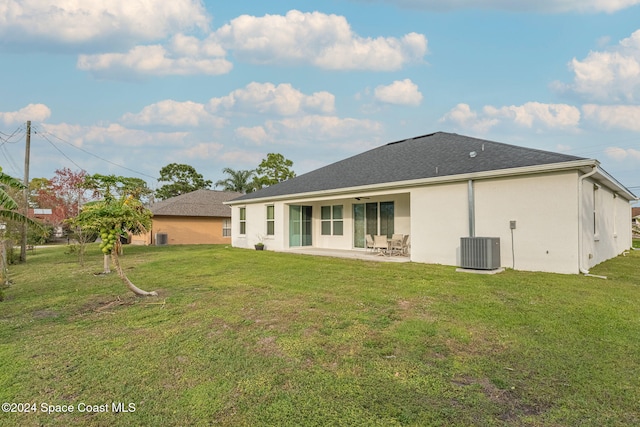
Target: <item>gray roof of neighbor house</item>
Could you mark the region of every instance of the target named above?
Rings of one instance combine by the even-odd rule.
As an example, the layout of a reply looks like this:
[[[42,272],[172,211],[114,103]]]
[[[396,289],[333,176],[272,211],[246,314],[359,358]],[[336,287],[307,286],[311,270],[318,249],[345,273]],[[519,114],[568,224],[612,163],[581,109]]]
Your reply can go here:
[[[233,201],[249,200],[253,199],[353,187],[488,171],[567,162],[587,159],[574,156],[511,145],[444,132],[435,133],[390,143],[255,192],[244,195]]]
[[[170,198],[153,204],[150,209],[155,216],[186,216],[209,217],[231,217],[231,208],[222,203],[235,199],[243,193],[218,191],[203,189],[195,191]]]

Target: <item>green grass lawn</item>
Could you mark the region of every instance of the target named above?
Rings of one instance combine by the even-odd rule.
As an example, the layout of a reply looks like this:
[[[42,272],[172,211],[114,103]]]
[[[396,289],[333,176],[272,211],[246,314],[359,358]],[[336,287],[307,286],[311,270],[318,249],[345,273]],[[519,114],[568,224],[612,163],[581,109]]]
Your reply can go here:
[[[359,425],[472,426],[625,426],[640,424],[640,251],[635,251],[593,268],[591,273],[608,276],[608,280],[591,277],[509,271],[492,276],[455,273],[455,268],[435,265],[382,263],[235,249],[223,246],[127,247],[122,263],[133,283],[146,290],[158,290],[159,297],[135,298],[115,275],[97,275],[103,263],[97,246],[92,246],[84,268],[62,248],[37,250],[25,265],[11,266],[13,285],[4,291],[4,301],[0,303],[0,402],[16,403],[12,409],[36,409],[30,413],[0,413],[0,425],[121,426],[151,425],[294,426]]]

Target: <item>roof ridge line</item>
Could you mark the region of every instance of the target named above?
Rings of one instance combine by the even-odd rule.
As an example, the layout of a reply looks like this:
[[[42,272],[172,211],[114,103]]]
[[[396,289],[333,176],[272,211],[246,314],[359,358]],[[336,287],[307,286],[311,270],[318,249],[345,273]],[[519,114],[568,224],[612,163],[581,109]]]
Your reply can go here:
[[[417,136],[396,141],[385,144],[385,146],[388,146],[408,141],[413,140],[430,137],[440,133],[445,133],[447,132],[437,131],[435,132],[423,135]]]

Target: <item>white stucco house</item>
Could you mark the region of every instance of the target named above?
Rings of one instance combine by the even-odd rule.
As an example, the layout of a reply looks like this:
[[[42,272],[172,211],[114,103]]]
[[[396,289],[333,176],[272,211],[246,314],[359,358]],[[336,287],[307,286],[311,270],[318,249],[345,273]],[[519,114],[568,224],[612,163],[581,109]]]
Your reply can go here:
[[[501,248],[498,261],[501,266],[521,270],[566,273],[588,273],[589,268],[621,253],[631,246],[631,202],[638,198],[601,168],[597,160],[532,149],[448,133],[439,132],[387,144],[256,192],[244,195],[227,203],[232,209],[232,246],[250,249],[261,238],[269,250],[285,250],[302,247],[365,251],[365,234],[389,235],[396,233],[410,235],[410,260],[416,262],[461,266],[461,238],[476,236],[497,238]]]

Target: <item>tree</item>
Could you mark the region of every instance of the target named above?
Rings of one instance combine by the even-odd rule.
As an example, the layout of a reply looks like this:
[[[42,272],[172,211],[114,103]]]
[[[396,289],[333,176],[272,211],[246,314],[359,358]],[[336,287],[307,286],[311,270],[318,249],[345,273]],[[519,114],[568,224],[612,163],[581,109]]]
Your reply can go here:
[[[231,191],[243,193],[250,192],[253,188],[252,179],[256,171],[252,170],[235,170],[227,167],[223,169],[223,172],[229,176],[222,180],[217,181],[214,186],[218,187],[219,186],[223,188],[223,191]]]
[[[253,183],[256,189],[261,189],[295,177],[297,175],[290,169],[293,165],[292,161],[284,158],[282,154],[270,153],[262,161],[256,170],[256,177],[254,177]]]
[[[106,196],[104,200],[87,203],[78,215],[70,221],[72,225],[80,227],[84,230],[91,230],[99,232],[102,240],[100,247],[104,255],[104,273],[110,273],[109,258],[111,258],[119,277],[131,291],[140,296],[157,296],[157,292],[147,292],[134,285],[125,274],[120,264],[119,257],[121,250],[121,242],[120,237],[126,235],[129,231],[133,234],[143,234],[151,225],[152,213],[142,205],[142,203],[131,194],[125,196],[115,197],[111,195]]]
[[[159,182],[170,182],[156,190],[156,195],[159,199],[163,200],[200,189],[209,189],[213,182],[209,180],[204,180],[203,176],[196,171],[191,165],[172,163],[160,169],[160,175]]]
[[[57,200],[61,201],[64,211],[65,219],[73,217],[77,215],[82,204],[86,202],[88,198],[86,194],[86,189],[82,187],[87,175],[86,171],[73,171],[66,167],[61,169],[57,169],[54,176],[49,182],[51,191]]]
[[[9,193],[8,189],[19,190],[26,188],[21,181],[3,173],[0,166],[0,219],[17,222],[23,224],[27,224],[36,228],[42,230],[41,225],[22,214],[17,211],[19,207],[17,203]],[[1,230],[0,253],[0,276],[4,284],[8,284],[6,248],[6,223],[5,229]]]
[[[126,177],[113,175],[108,175],[94,174],[85,177],[81,187],[92,191],[95,198],[100,198],[121,197],[127,195],[131,195],[138,200],[142,201],[152,195],[153,191],[147,187],[147,183],[143,180],[139,178]]]
[[[51,179],[41,178],[33,178],[29,184],[31,207],[45,209],[51,209],[51,215],[48,215],[46,222],[53,227],[62,226],[65,220],[77,215],[80,207],[88,198],[86,195],[87,190],[82,187],[86,173],[85,171],[75,172],[67,168],[55,170],[55,176]]]

